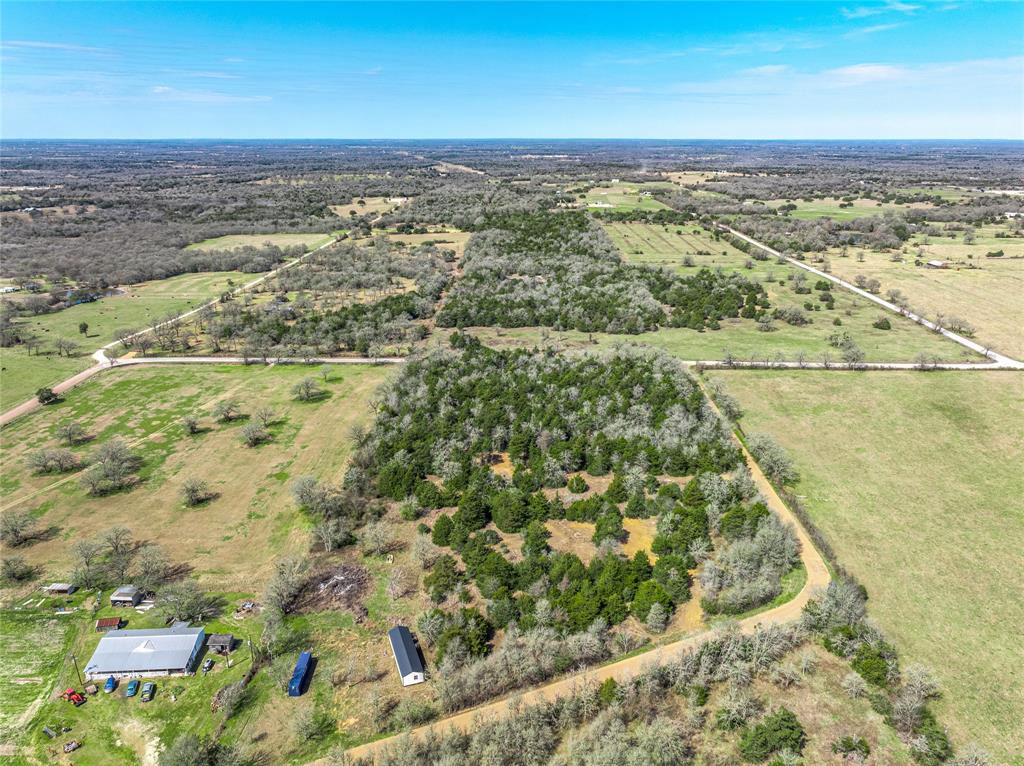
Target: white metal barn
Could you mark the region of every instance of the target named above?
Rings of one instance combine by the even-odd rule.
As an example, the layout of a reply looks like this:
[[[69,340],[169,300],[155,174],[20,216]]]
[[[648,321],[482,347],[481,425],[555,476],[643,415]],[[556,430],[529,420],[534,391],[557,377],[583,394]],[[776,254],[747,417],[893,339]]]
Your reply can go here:
[[[104,635],[84,670],[87,678],[94,679],[112,676],[116,678],[184,675],[193,672],[196,660],[204,644],[205,634],[204,628],[183,626],[163,629],[141,630],[111,630]]]

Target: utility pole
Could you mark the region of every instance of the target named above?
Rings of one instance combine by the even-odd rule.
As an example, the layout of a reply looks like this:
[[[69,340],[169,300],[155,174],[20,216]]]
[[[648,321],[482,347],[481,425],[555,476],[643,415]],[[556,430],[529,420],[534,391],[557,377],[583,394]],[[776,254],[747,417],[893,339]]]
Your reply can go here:
[[[84,688],[85,685],[80,672],[76,657],[73,653],[71,656],[80,684]]]

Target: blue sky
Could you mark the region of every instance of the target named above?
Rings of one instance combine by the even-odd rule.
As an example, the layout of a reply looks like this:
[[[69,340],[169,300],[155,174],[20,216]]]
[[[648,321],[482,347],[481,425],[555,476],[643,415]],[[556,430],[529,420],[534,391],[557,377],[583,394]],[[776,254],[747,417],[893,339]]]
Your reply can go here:
[[[431,138],[454,137],[816,138],[1024,138],[1024,2],[845,2],[476,4],[472,3],[52,3],[4,1],[2,9],[2,132],[4,138]]]

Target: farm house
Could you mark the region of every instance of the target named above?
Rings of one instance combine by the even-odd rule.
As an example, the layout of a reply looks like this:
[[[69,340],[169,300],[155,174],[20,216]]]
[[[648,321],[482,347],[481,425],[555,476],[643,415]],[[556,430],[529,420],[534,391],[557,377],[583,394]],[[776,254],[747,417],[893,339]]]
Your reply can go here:
[[[162,629],[134,630],[111,630],[104,635],[84,670],[87,678],[96,679],[112,676],[116,678],[184,675],[193,672],[196,661],[205,641],[205,628],[188,626]]]
[[[397,626],[388,631],[388,637],[403,686],[407,686],[423,682],[425,678],[424,669],[416,644],[410,631],[404,626]]]

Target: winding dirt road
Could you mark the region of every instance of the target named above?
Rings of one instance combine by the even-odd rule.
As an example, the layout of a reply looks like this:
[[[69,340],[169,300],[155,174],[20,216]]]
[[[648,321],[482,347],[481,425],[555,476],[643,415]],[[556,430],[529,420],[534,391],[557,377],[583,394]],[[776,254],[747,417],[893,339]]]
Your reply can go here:
[[[713,631],[707,630],[658,647],[646,653],[582,671],[577,674],[467,710],[410,731],[409,736],[420,738],[431,732],[442,733],[450,729],[468,731],[477,719],[489,719],[507,714],[512,704],[532,705],[570,695],[583,685],[599,684],[610,677],[621,683],[636,677],[649,667],[679,658],[709,638]],[[815,594],[827,587],[831,579],[827,565],[799,520],[783,502],[745,447],[736,440],[750,469],[754,482],[771,510],[785,523],[792,526],[801,546],[801,560],[807,572],[806,584],[796,596],[785,604],[738,621],[738,625],[743,633],[752,633],[760,628],[788,623],[799,618],[804,607]],[[352,748],[346,752],[352,757],[373,758],[405,732]],[[326,761],[314,761],[314,766],[324,766]],[[709,396],[708,401],[717,409]]]

